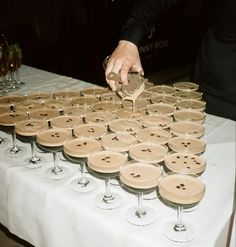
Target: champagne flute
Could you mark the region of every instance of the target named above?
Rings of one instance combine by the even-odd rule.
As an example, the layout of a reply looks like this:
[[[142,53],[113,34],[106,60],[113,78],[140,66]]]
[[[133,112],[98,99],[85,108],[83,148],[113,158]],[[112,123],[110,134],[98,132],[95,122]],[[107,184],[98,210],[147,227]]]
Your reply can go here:
[[[138,205],[130,208],[127,210],[125,217],[128,222],[135,225],[142,226],[151,224],[155,221],[156,215],[155,210],[147,206],[143,206],[142,199],[143,194],[147,194],[151,192],[155,191],[158,185],[159,179],[162,174],[162,169],[158,166],[146,163],[136,162],[134,163],[127,164],[121,167],[120,172],[120,180],[123,186],[122,187],[126,189],[132,193],[137,194],[138,200]]]
[[[163,228],[163,233],[165,237],[175,242],[186,242],[190,241],[194,239],[196,235],[196,229],[191,223],[186,221],[184,222],[182,218],[183,209],[193,207],[199,203],[202,199],[204,195],[205,191],[205,185],[199,177],[194,175],[190,175],[175,173],[170,172],[162,176],[159,181],[159,192],[160,198],[167,206],[173,207],[177,209],[177,220],[167,222]]]

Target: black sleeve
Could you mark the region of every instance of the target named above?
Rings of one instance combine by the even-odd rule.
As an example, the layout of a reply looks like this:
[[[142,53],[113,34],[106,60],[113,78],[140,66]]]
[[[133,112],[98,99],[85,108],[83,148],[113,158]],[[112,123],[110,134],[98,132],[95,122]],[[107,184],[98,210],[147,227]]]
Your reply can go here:
[[[130,12],[129,17],[125,24],[122,28],[120,38],[120,40],[127,40],[132,42],[138,45],[140,44],[144,36],[156,22],[157,18],[161,16],[161,13],[165,12],[166,10],[180,0],[137,0],[135,4],[132,8]]]

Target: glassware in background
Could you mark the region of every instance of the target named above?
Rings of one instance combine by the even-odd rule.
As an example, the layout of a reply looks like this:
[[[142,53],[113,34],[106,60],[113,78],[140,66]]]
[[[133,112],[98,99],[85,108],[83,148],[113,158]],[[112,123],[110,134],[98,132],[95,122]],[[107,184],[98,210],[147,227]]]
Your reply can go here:
[[[16,68],[15,72],[16,84],[20,86],[25,85],[25,82],[22,82],[20,76],[20,68],[23,62],[22,50],[19,44],[17,43],[14,44],[14,48],[15,62]]]
[[[183,212],[183,209],[191,208],[197,205],[202,199],[204,195],[205,191],[205,185],[199,177],[194,175],[190,175],[174,173],[167,173],[160,178],[159,183],[159,192],[160,198],[166,205],[176,209],[177,211],[177,220],[172,220],[166,223],[163,229],[163,233],[165,237],[175,242],[188,242],[194,239],[196,235],[196,229],[194,225],[187,221],[183,222],[182,216]]]
[[[162,175],[162,169],[158,166],[152,164],[137,162],[133,163],[129,163],[121,167],[120,172],[120,180],[123,186],[122,187],[132,193],[136,194],[138,198],[138,205],[129,208],[125,215],[126,220],[130,223],[135,225],[142,226],[148,225],[153,223],[156,218],[156,214],[155,210],[147,206],[143,206],[142,200],[143,194],[148,194],[156,190],[160,176]]]
[[[0,86],[1,90],[1,94],[4,95],[8,93],[9,93],[9,91],[7,87],[7,76],[6,78],[8,71],[8,42],[7,44],[6,40],[1,40],[0,43],[0,70],[1,82]]]

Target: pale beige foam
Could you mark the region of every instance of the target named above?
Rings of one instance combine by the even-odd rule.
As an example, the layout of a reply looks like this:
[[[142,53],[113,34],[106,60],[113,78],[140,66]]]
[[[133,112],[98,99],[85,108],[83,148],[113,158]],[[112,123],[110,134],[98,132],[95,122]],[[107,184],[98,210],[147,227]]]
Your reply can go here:
[[[45,106],[49,108],[59,110],[59,111],[63,110],[65,106],[67,106],[70,102],[69,100],[63,99],[51,99],[49,100],[45,100],[44,105]]]
[[[117,117],[118,118],[124,118],[137,120],[141,119],[142,116],[146,115],[146,113],[143,109],[139,109],[133,110],[129,108],[124,108],[117,110],[115,113],[115,114]]]
[[[175,107],[175,106],[169,104],[161,103],[156,103],[154,104],[149,104],[146,108],[147,112],[151,115],[156,114],[160,114],[169,116],[173,115],[174,112],[176,108]]]
[[[25,120],[28,118],[26,114],[27,113],[21,112],[6,112],[8,113],[4,113],[0,115],[0,125],[5,126],[15,126],[17,122]]]
[[[10,111],[10,109],[8,105],[1,104],[0,107],[0,111],[1,115],[2,113],[6,113]]]
[[[194,204],[199,202],[203,198],[205,191],[205,186],[203,182],[199,179],[195,177],[189,175],[177,174],[173,174],[162,177],[159,182],[159,192],[162,198],[171,202],[173,202],[179,204]]]
[[[130,145],[136,143],[137,143],[137,139],[132,135],[127,133],[109,133],[111,134],[104,135],[101,139],[103,148],[105,149],[122,152],[128,151]]]
[[[64,128],[71,129],[76,126],[83,123],[83,122],[80,116],[70,116],[62,115],[64,116],[59,116],[54,118],[51,120],[51,124],[53,127]]]
[[[59,111],[54,109],[50,109],[44,108],[43,109],[39,109],[31,111],[30,116],[33,118],[45,120],[49,120],[60,115]]]
[[[173,84],[173,86],[176,90],[185,91],[195,91],[199,89],[199,85],[195,83],[191,82],[177,82]]]
[[[99,96],[108,92],[108,89],[106,88],[95,86],[91,87],[81,89],[81,94],[83,95],[96,96],[100,97]]]
[[[103,102],[98,102],[94,104],[93,105],[93,110],[98,111],[105,111],[112,112],[116,111],[116,110],[121,108],[121,103],[116,102],[102,101]]]
[[[34,119],[29,119],[24,121],[16,123],[15,129],[16,133],[22,136],[30,137],[32,136],[36,136],[39,130],[43,129],[47,129],[48,128],[48,124],[47,121],[40,120]]]
[[[149,88],[148,90],[154,92],[158,94],[166,94],[173,95],[175,93],[175,89],[174,87],[163,84],[159,85],[157,85]]]
[[[120,171],[120,178],[121,182],[130,187],[140,189],[149,189],[157,187],[159,182],[159,177],[161,176],[162,172],[161,168],[159,166],[155,166],[151,164],[141,163],[136,162],[138,163],[133,163],[126,165],[123,166]]]
[[[177,98],[181,100],[182,99],[188,99],[201,100],[202,98],[202,94],[201,92],[193,91],[177,91],[175,94]]]
[[[202,173],[205,170],[206,166],[206,159],[200,156],[196,155],[179,153],[172,153],[165,158],[165,164],[168,169],[174,172],[177,172],[185,174],[198,174]]]
[[[91,112],[87,113],[85,117],[85,122],[88,123],[96,123],[105,124],[109,124],[109,122],[115,119],[115,115],[112,113],[108,111],[103,110],[99,110],[101,111]]]
[[[167,130],[161,129],[157,127],[148,127],[150,128],[146,128],[139,130],[136,134],[136,138],[137,138],[139,142],[149,142],[159,144],[167,144],[169,140],[170,136],[170,134]]]
[[[83,117],[86,116],[87,113],[91,112],[91,108],[90,107],[86,107],[79,105],[75,106],[66,106],[63,110],[64,114],[67,115],[74,115]]]
[[[142,127],[141,123],[135,120],[129,119],[117,119],[112,121],[111,121],[109,125],[110,130],[114,132],[133,133],[137,132],[138,130],[142,128]]]
[[[52,98],[52,94],[47,92],[33,92],[27,95],[27,99],[35,101],[40,102],[40,103],[46,101],[44,100]]]
[[[167,147],[163,145],[153,143],[149,143],[145,142],[147,143],[142,143],[134,144],[130,146],[129,153],[132,158],[137,161],[151,163],[155,163],[163,161],[168,151]]]
[[[17,103],[25,100],[25,97],[23,95],[17,94],[12,94],[8,95],[2,96],[0,98],[0,104],[5,104],[10,105],[15,104]]]
[[[198,123],[196,123],[189,121],[186,121],[182,122],[176,122],[171,124],[170,127],[170,131],[173,135],[178,136],[186,136],[199,138],[203,136],[204,134],[205,128],[202,124]]]
[[[76,138],[74,139],[69,141],[64,144],[64,152],[70,156],[80,158],[86,157],[92,153],[101,149],[102,148],[100,142],[96,140],[82,140],[78,138]]]
[[[135,101],[135,107],[138,108],[144,108],[148,105],[150,104],[150,100],[148,99],[141,98],[137,98]],[[128,107],[132,107],[133,106],[133,102],[130,100],[124,100],[123,99],[122,104],[124,108]]]
[[[177,102],[177,108],[180,109],[192,109],[200,111],[204,111],[206,107],[206,102],[204,101],[188,99],[186,100],[182,100]]]
[[[18,103],[14,105],[14,110],[17,111],[23,111],[27,112],[41,108],[42,108],[42,105],[38,102],[32,101],[34,100],[27,99],[27,100],[20,102],[18,102]]]
[[[173,121],[173,120],[170,116],[162,115],[145,115],[147,116],[143,116],[141,120],[144,126],[147,127],[158,127],[163,129],[167,129]]]
[[[54,96],[55,98],[59,98],[63,99],[70,98],[78,96],[80,96],[80,90],[71,90],[67,89],[69,90],[62,90],[56,91],[54,92]]]
[[[191,109],[182,109],[184,110],[179,110],[175,111],[174,116],[175,121],[191,121],[203,124],[205,122],[206,114],[203,112]]]
[[[94,139],[99,138],[106,134],[107,132],[107,127],[103,126],[105,125],[97,124],[81,124],[83,125],[76,126],[74,129],[74,135],[80,138],[85,138]]]
[[[160,94],[156,94],[158,95],[155,94],[154,96],[151,97],[151,101],[153,104],[158,103],[163,103],[173,105],[175,105],[177,101],[177,97],[173,96],[175,95],[162,94],[164,95]]]
[[[127,160],[127,155],[117,152],[108,150],[96,152],[89,155],[88,160],[88,166],[93,170],[97,172],[104,173],[114,173],[119,171],[121,166],[124,165]]]
[[[37,142],[42,145],[44,146],[51,147],[55,147],[62,146],[70,137],[71,139],[71,132],[65,129],[57,128],[50,128],[52,129],[42,130],[37,133]]]
[[[67,106],[79,106],[77,105],[87,107],[92,107],[92,104],[99,102],[99,99],[93,96],[79,96],[77,97],[73,97],[71,101]]]
[[[204,141],[197,138],[189,137],[175,137],[170,139],[168,144],[171,149],[176,152],[180,152],[192,154],[199,154],[204,152],[206,147],[206,143]]]

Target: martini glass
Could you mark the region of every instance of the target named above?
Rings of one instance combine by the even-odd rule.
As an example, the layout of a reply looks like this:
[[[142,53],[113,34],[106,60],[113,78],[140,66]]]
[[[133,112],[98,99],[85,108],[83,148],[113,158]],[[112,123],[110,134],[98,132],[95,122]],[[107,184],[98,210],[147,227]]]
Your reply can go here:
[[[91,177],[87,177],[85,172],[87,160],[88,155],[96,151],[101,150],[101,144],[99,141],[95,140],[83,140],[78,138],[74,138],[76,139],[70,140],[64,144],[64,154],[68,160],[72,162],[72,163],[79,164],[81,168],[80,170],[81,172],[79,177],[71,181],[70,186],[72,190],[78,192],[82,193],[86,193],[92,191],[96,189],[97,185],[96,181],[92,178]]]
[[[28,158],[24,160],[24,164],[26,168],[32,168],[30,169],[40,168],[45,161],[46,160],[42,157],[38,156],[35,151],[35,144],[37,132],[42,129],[47,129],[48,125],[46,121],[34,119],[31,119],[16,123],[15,129],[18,139],[19,139],[25,142],[29,142],[31,146],[31,157]]]
[[[143,194],[147,194],[156,190],[160,176],[162,175],[162,169],[158,166],[146,163],[136,162],[134,163],[127,164],[121,167],[120,172],[120,179],[122,183],[127,190],[132,193],[137,194],[138,201],[138,205],[133,207],[129,208],[125,215],[126,220],[130,223],[134,225],[143,226],[151,224],[155,221],[156,215],[155,210],[147,206],[143,206],[142,199]]]
[[[7,148],[5,151],[6,156],[10,158],[17,158],[27,153],[27,149],[25,147],[17,145],[16,141],[16,137],[15,126],[18,121],[22,121],[27,119],[27,115],[23,112],[8,112],[0,115],[0,126],[2,130],[6,132],[10,132],[12,137],[12,147]]]
[[[45,175],[47,178],[56,180],[58,179],[62,179],[70,175],[70,170],[66,167],[60,165],[59,166],[57,157],[59,152],[63,150],[63,146],[66,141],[71,138],[71,132],[67,130],[59,128],[51,128],[44,130],[40,130],[37,134],[37,142],[38,146],[44,151],[53,153],[53,166],[46,170]]]
[[[198,176],[175,173],[167,173],[160,178],[159,183],[159,191],[160,199],[167,205],[176,209],[177,211],[177,220],[172,220],[166,223],[163,229],[163,233],[166,238],[175,242],[188,242],[194,239],[196,235],[196,227],[189,222],[182,220],[183,209],[190,208],[196,206],[200,202],[204,195],[205,191],[205,185]]]
[[[96,196],[95,200],[95,204],[98,208],[106,210],[111,210],[120,207],[122,203],[122,198],[120,194],[111,191],[110,186],[110,179],[117,176],[119,172],[120,168],[127,160],[127,155],[122,153],[116,152],[114,151],[105,150],[101,151],[95,152],[88,156],[88,167],[93,174],[98,177],[105,180],[105,192],[100,193]]]

